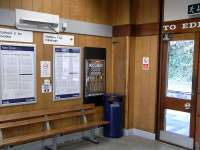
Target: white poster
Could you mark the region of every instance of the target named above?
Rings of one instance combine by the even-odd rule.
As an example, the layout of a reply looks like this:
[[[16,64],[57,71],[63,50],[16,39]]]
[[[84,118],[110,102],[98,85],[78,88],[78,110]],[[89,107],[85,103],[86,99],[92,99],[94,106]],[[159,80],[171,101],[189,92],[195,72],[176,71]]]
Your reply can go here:
[[[43,42],[44,44],[55,45],[59,45],[70,46],[74,46],[74,36],[72,35],[66,35],[56,34],[44,33],[43,36]]]
[[[33,32],[27,31],[18,30],[12,29],[0,28],[0,41],[6,41],[21,42],[25,42],[32,43],[33,41]]]
[[[80,48],[57,47],[56,47],[54,47],[54,97],[55,101],[57,101],[65,99],[79,98],[81,95],[81,72],[80,61],[81,57],[80,52]]]
[[[49,61],[41,61],[40,64],[41,77],[51,77],[51,62]]]
[[[10,44],[3,43],[1,44],[0,45],[0,63],[1,61],[0,68],[1,72],[0,73],[0,83],[1,87],[0,92],[1,93],[0,98],[0,106],[20,105],[21,104],[33,103],[36,102],[35,93],[35,64],[34,66],[35,60],[35,47],[34,45],[22,44],[14,44],[10,43]]]

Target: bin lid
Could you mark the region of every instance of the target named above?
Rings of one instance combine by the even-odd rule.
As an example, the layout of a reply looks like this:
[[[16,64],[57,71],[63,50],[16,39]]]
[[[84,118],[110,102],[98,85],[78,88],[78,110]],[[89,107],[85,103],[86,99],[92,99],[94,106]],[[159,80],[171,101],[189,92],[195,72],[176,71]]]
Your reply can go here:
[[[109,101],[122,101],[122,100],[124,96],[119,94],[113,93],[106,93],[105,95],[104,93],[104,97]]]

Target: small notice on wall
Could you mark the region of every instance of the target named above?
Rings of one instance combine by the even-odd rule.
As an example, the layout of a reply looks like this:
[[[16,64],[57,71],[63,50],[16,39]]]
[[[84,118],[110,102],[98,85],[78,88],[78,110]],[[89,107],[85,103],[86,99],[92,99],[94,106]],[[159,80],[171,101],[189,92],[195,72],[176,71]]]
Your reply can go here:
[[[19,30],[11,29],[0,28],[0,41],[8,41],[21,42],[25,42],[32,43],[33,41],[33,32]]]
[[[74,46],[74,36],[72,35],[66,35],[56,34],[52,34],[44,33],[43,36],[43,42],[44,44],[55,45],[59,45],[70,46]]]
[[[51,77],[51,62],[49,61],[41,61],[40,63],[41,77],[48,77],[46,78]]]
[[[42,93],[51,93],[52,91],[52,87],[51,83],[49,79],[45,79],[43,84],[42,87]]]
[[[149,67],[150,61],[149,57],[143,57],[143,59],[142,70],[149,70]]]

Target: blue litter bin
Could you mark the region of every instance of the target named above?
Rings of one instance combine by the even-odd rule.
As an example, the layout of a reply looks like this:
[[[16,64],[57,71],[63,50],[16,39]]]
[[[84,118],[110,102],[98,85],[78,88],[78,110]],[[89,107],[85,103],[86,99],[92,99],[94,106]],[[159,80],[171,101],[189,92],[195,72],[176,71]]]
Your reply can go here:
[[[108,94],[104,95],[104,120],[109,121],[109,124],[105,126],[104,127],[104,135],[105,137],[114,138],[118,138],[123,136],[123,96],[115,94]]]

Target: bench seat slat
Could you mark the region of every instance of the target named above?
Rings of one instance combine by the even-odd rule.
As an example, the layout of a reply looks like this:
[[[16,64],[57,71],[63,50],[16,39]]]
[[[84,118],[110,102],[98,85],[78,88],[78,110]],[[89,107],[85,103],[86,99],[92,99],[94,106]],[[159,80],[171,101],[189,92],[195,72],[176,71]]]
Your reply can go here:
[[[13,127],[24,126],[32,124],[42,123],[43,122],[57,120],[68,118],[76,117],[84,115],[94,114],[96,112],[93,110],[87,110],[84,112],[77,112],[65,114],[61,114],[57,115],[47,116],[46,118],[44,117],[37,118],[24,120],[20,121],[17,121],[5,123],[0,124],[0,129],[13,128]]]
[[[67,112],[71,112],[80,110],[85,109],[83,110],[94,109],[95,107],[95,105],[93,104],[86,104],[88,105],[83,105],[73,106],[65,108],[62,108],[58,110],[53,109],[41,110],[34,111],[21,113],[17,113],[4,115],[0,115],[0,123],[5,122],[13,121],[16,120],[32,118],[36,117],[40,117],[46,115],[53,115]]]
[[[1,141],[0,142],[0,148],[9,145],[13,145],[24,144],[29,142],[33,142],[34,141],[43,139],[48,138],[61,134],[68,134],[81,131],[86,130],[100,126],[108,124],[108,122],[106,121],[95,121],[97,122],[93,122],[85,124],[77,125],[69,127],[68,127],[61,129],[54,129],[49,131],[45,131],[38,133],[26,135],[13,137],[11,138],[4,139]]]

